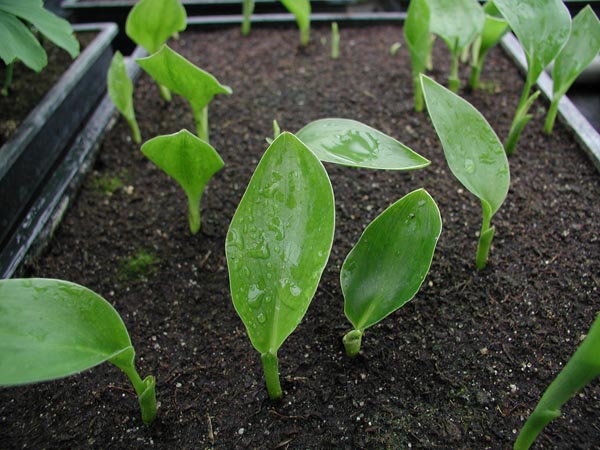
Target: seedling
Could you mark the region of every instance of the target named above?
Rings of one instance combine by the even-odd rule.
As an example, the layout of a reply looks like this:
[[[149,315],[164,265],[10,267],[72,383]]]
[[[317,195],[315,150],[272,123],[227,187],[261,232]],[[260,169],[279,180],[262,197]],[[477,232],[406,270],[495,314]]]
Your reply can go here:
[[[310,23],[311,5],[309,0],[281,0],[282,3],[288,11],[294,15],[300,31],[300,40],[303,47],[307,46],[310,40]]]
[[[508,155],[513,154],[522,130],[533,116],[527,113],[539,93],[529,94],[543,70],[557,55],[567,40],[570,32],[571,21],[568,10],[561,0],[494,0],[495,5],[507,21],[523,47],[526,57],[528,68],[524,88],[511,127],[509,134],[505,142],[505,148]]]
[[[136,59],[138,63],[154,80],[187,99],[192,109],[198,136],[209,143],[208,112],[208,106],[213,97],[218,93],[231,94],[232,90],[227,86],[221,85],[214,76],[204,71],[170,48],[165,45],[158,52],[145,58]]]
[[[133,103],[133,85],[128,75],[123,56],[119,51],[116,51],[111,62],[107,75],[107,85],[109,95],[116,107],[126,120],[130,127],[133,137],[134,143],[141,144],[141,136],[138,124],[135,115]]]
[[[508,162],[502,144],[484,117],[471,105],[466,101],[426,76],[422,75],[421,80],[428,112],[442,144],[446,160],[452,172],[464,186],[468,190],[481,200],[483,218],[477,252],[476,265],[479,270],[485,268],[494,233],[494,227],[490,226],[492,216],[497,212],[507,195],[510,179]]]
[[[251,27],[251,15],[253,14],[255,5],[254,0],[243,0],[242,7],[243,16],[242,27],[241,31],[242,35],[246,36],[250,33]]]
[[[295,135],[322,161],[348,166],[376,169],[399,170],[411,170],[426,167],[430,162],[393,138],[369,126],[353,120],[336,118],[327,118],[314,121],[308,124]]]
[[[430,31],[444,40],[451,53],[451,66],[448,81],[450,90],[457,93],[460,86],[460,81],[458,77],[459,58],[464,49],[468,47],[481,32],[483,28],[485,19],[485,15],[480,5],[474,0],[426,0],[430,9]]]
[[[47,64],[47,55],[44,49],[30,29],[32,25],[41,34],[59,47],[67,51],[73,59],[79,54],[79,43],[75,37],[71,25],[65,20],[60,18],[44,8],[42,0],[0,0],[0,57],[6,65],[6,73],[2,88],[2,95],[7,96],[12,82],[14,62],[20,60],[28,67],[36,72],[40,72]]]
[[[595,320],[587,336],[559,374],[546,390],[536,407],[527,420],[520,433],[514,445],[514,450],[528,450],[545,426],[561,414],[560,408],[573,396],[596,377],[600,376],[600,314]]]
[[[213,147],[186,130],[182,130],[174,134],[156,137],[144,143],[141,148],[142,153],[146,156],[167,174],[177,181],[186,193],[188,202],[188,220],[191,233],[196,234],[200,229],[200,203],[203,192],[207,183],[214,174],[223,168],[224,164],[221,158]]]
[[[145,278],[153,272],[155,271],[155,267],[158,261],[156,257],[151,253],[141,248],[132,255],[122,259],[120,262],[120,278],[127,280],[137,280]]]
[[[339,44],[340,40],[339,29],[337,22],[332,22],[331,27],[331,58],[335,60],[339,58]]]
[[[430,60],[433,42],[430,31],[430,10],[426,0],[412,0],[409,5],[404,26],[404,35],[409,51],[411,63],[415,106],[415,110],[419,112],[423,110],[423,96],[421,86],[419,79],[420,74],[425,72],[428,66],[428,61]]]
[[[126,33],[136,44],[141,46],[150,54],[157,52],[161,47],[173,35],[185,29],[187,24],[187,15],[185,9],[179,0],[141,0],[137,2],[128,15],[126,23]],[[160,93],[163,99],[170,101],[171,95],[167,87],[159,84]]]
[[[282,395],[279,379],[277,351],[302,320],[313,297],[330,252],[334,233],[334,199],[330,180],[322,164],[308,148],[292,134],[283,131],[270,145],[259,163],[233,218],[226,237],[226,253],[233,304],[244,324],[252,344],[261,355],[268,393],[271,399],[279,399]]]
[[[590,6],[586,5],[573,19],[570,36],[566,44],[556,58],[552,72],[553,86],[553,96],[545,124],[545,132],[550,134],[554,124],[560,99],[568,90],[577,77],[593,60],[600,50],[600,23]]]
[[[404,305],[414,297],[422,284],[429,270],[435,249],[442,227],[441,215],[436,204],[425,189],[419,189],[403,197],[388,208],[367,227],[357,243],[348,255],[342,266],[340,278],[345,301],[344,312],[354,328],[344,336],[343,341],[348,356],[356,356],[359,352],[364,331],[369,327],[377,323]]]
[[[499,41],[509,30],[508,23],[501,17],[499,12],[492,1],[488,1],[483,7],[485,14],[485,20],[483,29],[480,35],[477,37],[472,45],[470,86],[473,90],[479,87],[480,76],[487,54],[491,48],[495,46]]]
[[[80,285],[60,280],[34,278],[0,280],[0,386],[9,386],[41,382],[69,376],[91,368],[105,361],[111,362],[124,372],[132,383],[138,398],[144,423],[149,424],[156,418],[155,378],[151,375],[142,380],[135,368],[134,361],[135,352],[126,328],[120,316],[110,304],[96,293]]]

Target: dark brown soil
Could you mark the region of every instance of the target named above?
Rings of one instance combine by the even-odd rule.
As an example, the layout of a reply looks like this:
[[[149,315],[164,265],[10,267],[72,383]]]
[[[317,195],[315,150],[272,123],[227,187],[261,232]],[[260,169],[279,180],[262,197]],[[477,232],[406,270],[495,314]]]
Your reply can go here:
[[[389,45],[402,39],[401,27],[341,28],[341,59],[329,59],[328,28],[314,28],[309,49],[298,50],[298,30],[254,29],[247,39],[240,38],[238,27],[201,34],[184,33],[174,47],[234,90],[234,95],[217,97],[210,106],[211,140],[227,165],[210,183],[202,201],[202,233],[191,237],[187,226],[185,196],[177,185],[142,156],[121,119],[106,137],[94,169],[44,255],[24,269],[24,275],[64,278],[88,286],[103,295],[121,313],[133,339],[141,375],[156,374],[160,409],[157,421],[149,427],[142,426],[136,400],[125,376],[108,363],[64,380],[0,391],[0,448],[87,449],[508,449],[526,417],[576,347],[599,310],[599,271],[600,176],[560,123],[550,137],[542,132],[545,105],[539,100],[511,163],[512,183],[507,200],[494,219],[496,236],[487,269],[476,272],[474,259],[481,217],[479,202],[451,175],[427,115],[414,113],[407,46],[395,57],[388,56]],[[224,241],[228,225],[270,135],[273,118],[293,133],[309,121],[330,116],[355,118],[390,134],[433,161],[427,169],[406,173],[362,170],[327,165],[337,199],[336,237],[330,260],[307,316],[278,352],[284,399],[276,404],[267,399],[259,355],[253,350],[229,297]],[[344,315],[338,273],[344,258],[366,225],[392,202],[418,187],[425,187],[440,205],[444,226],[430,273],[415,300],[366,332],[360,357],[347,359],[340,340],[350,326]],[[563,416],[550,425],[536,443],[535,449],[600,449],[600,386],[595,381],[565,406]],[[481,110],[501,137],[506,136],[524,81],[499,49],[493,49],[483,74],[488,90],[462,94]],[[153,83],[144,75],[136,88],[136,107],[144,139],[194,126],[190,108],[180,97],[164,105]],[[152,253],[157,262],[145,277],[124,278],[122,261],[142,250]],[[435,49],[433,77],[445,82],[449,54],[440,42]]]

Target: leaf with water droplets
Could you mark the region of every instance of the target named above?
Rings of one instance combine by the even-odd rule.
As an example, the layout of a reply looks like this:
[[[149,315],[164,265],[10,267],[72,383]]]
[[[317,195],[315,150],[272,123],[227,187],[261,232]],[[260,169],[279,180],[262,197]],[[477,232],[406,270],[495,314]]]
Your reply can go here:
[[[334,204],[332,187],[322,164],[308,148],[292,134],[284,132],[275,139],[264,154],[233,217],[226,239],[226,250],[232,298],[235,308],[245,325],[252,343],[261,354],[269,352],[274,354],[303,318],[311,301],[330,253],[334,229]]]

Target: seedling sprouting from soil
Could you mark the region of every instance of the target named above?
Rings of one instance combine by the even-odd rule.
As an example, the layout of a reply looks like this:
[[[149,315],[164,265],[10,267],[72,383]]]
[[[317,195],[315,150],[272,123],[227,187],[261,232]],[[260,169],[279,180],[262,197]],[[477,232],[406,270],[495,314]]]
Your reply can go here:
[[[556,58],[552,72],[553,86],[553,96],[545,124],[545,133],[551,133],[555,120],[560,99],[564,95],[581,72],[585,69],[598,53],[600,49],[600,22],[588,4],[577,14],[573,20],[569,39]]]
[[[36,72],[40,72],[47,64],[47,55],[44,49],[32,31],[31,26],[47,39],[67,51],[73,59],[79,54],[79,43],[73,34],[72,26],[65,20],[44,9],[42,0],[0,0],[0,57],[6,65],[6,73],[1,92],[3,96],[7,96],[12,82],[14,62],[18,60]]]
[[[595,320],[587,336],[556,378],[550,385],[545,392],[523,427],[514,445],[514,450],[528,450],[546,425],[556,418],[560,416],[560,408],[580,390],[595,378],[600,376],[600,314]]]
[[[471,68],[471,74],[469,83],[472,89],[476,89],[479,86],[480,76],[488,51],[497,44],[502,37],[509,31],[508,23],[501,16],[493,2],[489,1],[483,7],[485,14],[485,20],[483,29],[481,33],[475,40],[472,45]]]
[[[307,46],[310,40],[310,26],[311,22],[310,18],[311,10],[311,5],[309,0],[281,0],[282,3],[288,11],[294,15],[300,31],[300,41],[302,46]]]
[[[208,110],[208,106],[213,97],[218,93],[229,94],[233,93],[230,87],[220,84],[214,76],[196,66],[179,54],[165,45],[156,53],[145,58],[137,59],[138,64],[160,84],[164,85],[175,93],[187,99],[192,109],[198,136],[209,143]]]
[[[369,126],[353,120],[336,118],[327,118],[311,122],[301,129],[296,135],[322,161],[355,167],[390,170],[410,170],[422,168],[430,164],[430,161],[421,156],[391,137]]]
[[[242,35],[246,36],[250,33],[251,27],[251,15],[253,14],[255,5],[254,0],[243,0],[242,6],[243,18],[241,31]]]
[[[268,393],[272,400],[283,396],[279,380],[277,351],[302,320],[313,297],[330,252],[334,233],[334,200],[331,184],[322,164],[308,148],[292,134],[283,131],[271,144],[260,161],[232,220],[226,239],[226,253],[233,304],[245,326],[252,344],[261,355]]]
[[[421,80],[428,112],[442,144],[447,162],[452,172],[464,186],[468,190],[481,200],[483,218],[476,258],[477,269],[483,269],[486,265],[494,233],[494,227],[490,226],[492,216],[498,211],[508,192],[510,179],[508,162],[502,144],[487,121],[472,105],[426,76],[422,75]]]
[[[425,72],[431,54],[433,42],[429,28],[430,24],[430,11],[426,0],[412,0],[409,5],[408,11],[403,30],[406,43],[409,51],[411,63],[414,95],[415,106],[415,110],[419,112],[423,110],[423,96],[419,78],[420,74]]]
[[[460,86],[460,81],[458,77],[459,58],[463,52],[474,40],[481,32],[483,28],[485,19],[485,15],[480,5],[474,0],[426,0],[430,10],[430,31],[444,40],[451,53],[451,66],[448,81],[450,90],[457,93]]]
[[[182,130],[174,134],[156,137],[144,143],[141,148],[142,153],[166,173],[178,182],[185,192],[188,200],[188,219],[191,233],[196,234],[200,229],[200,201],[206,185],[212,176],[223,168],[224,164],[220,156],[212,146],[186,130]]]
[[[34,278],[30,279],[9,279],[0,281],[0,328],[2,335],[0,342],[0,386],[10,386],[47,381],[75,374],[107,361],[113,363],[127,375],[132,383],[138,398],[144,423],[150,424],[156,417],[155,379],[151,375],[142,380],[135,368],[134,361],[135,352],[123,321],[114,308],[100,296],[87,288],[68,281]]]
[[[337,22],[332,22],[331,27],[331,58],[335,60],[339,58],[339,45],[340,41],[339,28]]]
[[[135,115],[133,103],[133,85],[128,75],[123,56],[119,51],[116,51],[111,62],[107,75],[107,85],[109,95],[115,106],[121,113],[129,125],[132,132],[134,143],[141,144],[141,137],[139,127]]]
[[[505,147],[507,154],[511,155],[514,151],[523,128],[532,117],[528,112],[529,109],[539,94],[537,91],[530,96],[530,92],[543,70],[557,55],[567,40],[570,32],[571,21],[569,11],[561,0],[494,0],[494,4],[507,21],[523,47],[528,65],[528,70],[524,87],[511,127],[509,134],[505,142]]]
[[[161,47],[173,35],[185,29],[187,24],[187,17],[185,9],[179,0],[140,0],[131,10],[127,18],[126,25],[126,34],[137,44],[141,46],[150,54],[157,52]],[[159,84],[160,92],[161,96],[167,101],[171,99],[171,95],[168,89],[164,86]]]
[[[436,203],[424,189],[419,189],[405,196],[389,207],[368,226],[344,262],[341,271],[341,285],[345,301],[345,314],[355,328],[342,338],[348,356],[354,356],[358,354],[365,329],[377,323],[401,307],[413,298],[422,284],[429,270],[438,238],[442,228],[441,216]]]

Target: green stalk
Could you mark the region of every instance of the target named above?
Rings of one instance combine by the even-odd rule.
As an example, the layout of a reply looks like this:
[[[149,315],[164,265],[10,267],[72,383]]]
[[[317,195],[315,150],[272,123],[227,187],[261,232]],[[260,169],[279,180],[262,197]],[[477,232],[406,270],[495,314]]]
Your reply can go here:
[[[334,59],[338,59],[339,57],[339,43],[340,41],[339,30],[337,22],[332,22],[331,27],[331,58]]]
[[[261,356],[266,384],[270,399],[273,400],[279,400],[282,396],[282,391],[279,379],[278,364],[278,360],[277,355],[269,352],[261,354]]]
[[[126,118],[127,122],[132,132],[134,142],[137,144],[141,144],[141,135],[139,127],[137,121],[135,117],[131,118]]]
[[[349,357],[353,357],[359,354],[361,346],[363,331],[355,329],[345,334],[343,338],[343,342],[346,352]]]
[[[454,93],[458,93],[460,85],[460,81],[458,77],[459,58],[460,54],[455,54],[453,53],[451,57],[451,63],[450,74],[448,79],[449,89]]]
[[[490,227],[491,218],[492,216],[490,208],[488,204],[482,201],[482,217],[483,215],[482,224],[478,245],[476,259],[476,266],[479,271],[486,267],[489,253],[494,234],[494,227]]]
[[[138,401],[141,409],[142,419],[147,426],[155,420],[157,411],[155,387],[155,378],[152,376],[148,376],[143,381],[133,365],[120,367],[130,380],[138,397]]]
[[[561,97],[555,94],[551,102],[550,107],[548,111],[545,123],[544,128],[545,133],[550,134],[552,133],[553,128],[557,114],[558,110],[558,106],[560,98]]]
[[[4,83],[1,92],[3,96],[8,96],[10,86],[12,85],[13,75],[14,66],[14,62],[10,62],[6,67],[6,70]]]
[[[419,76],[421,75],[417,73],[416,77],[413,77],[414,96],[415,106],[415,111],[419,112],[423,111],[424,107],[424,99],[422,87]]]
[[[171,101],[172,98],[170,90],[165,86],[159,84],[158,86],[161,97],[166,101]]]
[[[593,379],[600,375],[600,315],[598,315],[587,336],[562,370],[546,390],[535,409],[525,423],[514,445],[514,450],[528,450],[544,427],[551,421],[561,415],[560,407]]]
[[[251,15],[253,14],[255,5],[254,0],[243,0],[243,19],[241,32],[243,36],[247,36],[250,32],[251,28]]]
[[[525,101],[521,106],[521,101],[513,120],[509,134],[504,144],[505,150],[508,156],[513,154],[516,148],[516,145],[525,126],[529,122],[533,116],[528,114],[529,109],[540,94],[540,91],[537,91],[529,97],[525,99]]]
[[[475,64],[471,65],[471,73],[469,83],[470,87],[474,90],[478,88],[480,80],[480,76],[482,68],[478,60]]]
[[[188,219],[191,233],[195,235],[199,232],[201,223],[200,218],[200,199],[194,198],[188,196]]]
[[[273,132],[274,138],[272,139],[276,139],[281,133],[280,127],[276,119],[274,119],[273,122]]]
[[[198,111],[193,111],[194,119],[197,131],[197,134],[199,138],[204,140],[205,142],[209,143],[208,113],[208,105]]]
[[[300,30],[300,37],[301,45],[302,47],[306,47],[309,43],[310,39],[310,27],[306,27],[301,29]]]

